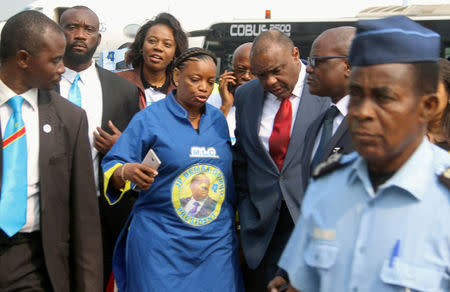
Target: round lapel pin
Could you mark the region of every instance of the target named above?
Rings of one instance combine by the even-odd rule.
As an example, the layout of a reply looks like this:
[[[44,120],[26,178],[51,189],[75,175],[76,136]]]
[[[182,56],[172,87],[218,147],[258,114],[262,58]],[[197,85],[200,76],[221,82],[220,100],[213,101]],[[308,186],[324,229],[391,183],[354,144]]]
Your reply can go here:
[[[43,131],[46,133],[50,133],[52,129],[50,125],[49,124],[45,124],[43,127]]]

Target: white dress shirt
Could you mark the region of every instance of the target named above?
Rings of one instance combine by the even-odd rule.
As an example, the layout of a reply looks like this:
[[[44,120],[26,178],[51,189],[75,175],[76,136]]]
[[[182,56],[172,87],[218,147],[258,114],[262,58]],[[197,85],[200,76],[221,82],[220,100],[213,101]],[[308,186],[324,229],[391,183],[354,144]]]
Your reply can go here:
[[[344,119],[348,112],[348,104],[350,99],[350,95],[346,95],[346,96],[339,100],[337,104],[332,103],[330,106],[336,106],[339,111],[338,115],[334,118],[333,122],[332,135],[333,136]],[[319,145],[322,133],[323,128],[323,124],[322,124],[315,139],[315,142],[311,157],[311,162]]]
[[[37,101],[38,97],[38,90],[35,87],[19,95],[25,99],[22,105],[22,116],[25,126],[27,150],[27,199],[26,224],[18,232],[30,232],[39,230],[40,226],[40,216],[39,212],[40,208],[39,193],[40,189],[39,184],[40,179],[39,172],[39,122],[38,105]],[[0,80],[0,110],[2,137],[5,133],[6,126],[13,111],[11,107],[7,104],[7,100],[19,94],[15,93]]]
[[[271,93],[267,93],[263,106],[263,108],[260,125],[259,132],[259,137],[265,149],[269,152],[269,139],[272,133],[274,121],[276,115],[279,109],[282,100]],[[292,95],[289,99],[291,103],[292,107],[292,120],[290,133],[292,133],[293,126],[294,126],[300,101],[304,86],[304,82],[306,74],[306,66],[302,64],[299,74],[298,80],[292,92]]]
[[[166,97],[167,96],[166,94],[154,89],[155,88],[150,87],[145,89],[146,103],[147,106],[150,106],[151,104],[156,102]]]
[[[235,106],[233,105],[230,109],[226,118],[229,130],[229,133],[232,145],[234,145],[236,141],[235,135],[234,134],[236,126],[235,114],[236,110]],[[217,90],[217,92],[213,91],[213,92],[208,99],[207,102],[220,110],[220,108],[222,105],[222,99],[220,94]]]
[[[88,121],[89,139],[90,140],[92,156],[94,172],[95,176],[94,177],[97,190],[97,195],[100,196],[99,185],[99,178],[98,174],[99,168],[99,153],[94,147],[94,136],[93,134],[97,127],[101,127],[103,107],[103,98],[101,85],[97,70],[95,67],[95,62],[92,62],[91,66],[85,70],[80,72],[76,72],[66,67],[65,66],[66,71],[63,74],[60,83],[60,95],[67,99],[72,82],[78,73],[80,77],[78,84],[81,94],[81,106],[86,112]]]

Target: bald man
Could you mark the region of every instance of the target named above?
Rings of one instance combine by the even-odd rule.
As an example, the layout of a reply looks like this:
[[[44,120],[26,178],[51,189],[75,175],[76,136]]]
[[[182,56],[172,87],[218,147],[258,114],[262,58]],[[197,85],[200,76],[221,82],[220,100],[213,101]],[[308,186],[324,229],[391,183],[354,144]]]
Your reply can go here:
[[[331,154],[336,153],[346,154],[355,151],[348,132],[347,117],[347,108],[349,100],[349,79],[351,71],[351,67],[348,62],[347,58],[352,40],[356,30],[354,27],[345,26],[331,29],[325,31],[318,36],[313,43],[307,65],[306,70],[308,74],[307,79],[310,93],[325,98],[331,98],[332,102],[328,110],[318,117],[309,128],[306,134],[305,146],[302,158],[303,161],[302,180],[303,185],[298,187],[298,195],[302,198],[305,192],[310,177],[311,171],[318,164],[326,160]],[[276,292],[282,285],[286,283],[286,279],[278,276],[270,282],[268,289],[272,292]]]
[[[226,71],[219,77],[219,92],[213,92],[208,100],[208,102],[221,110],[227,119],[232,144],[234,145],[235,141],[235,137],[234,133],[235,129],[235,116],[234,95],[236,88],[257,77],[252,74],[250,67],[250,52],[252,47],[252,43],[245,43],[237,47],[233,54],[231,62],[232,66],[232,71]]]
[[[328,108],[330,100],[311,95],[305,81],[306,77],[305,66],[301,64],[299,52],[291,40],[279,31],[272,30],[261,33],[254,41],[250,56],[251,71],[258,77],[237,88],[235,95],[236,105],[236,143],[234,160],[236,189],[239,200],[239,210],[241,229],[242,248],[250,271],[246,278],[246,290],[251,291],[264,291],[268,283],[274,276],[277,270],[277,262],[294,226],[294,221],[299,217],[300,199],[297,191],[301,172],[301,154],[303,150],[306,130],[316,118]]]
[[[353,27],[346,26],[327,30],[320,34],[313,43],[306,70],[308,74],[307,81],[311,93],[323,97],[330,97],[332,101],[329,109],[313,123],[307,133],[307,137],[314,137],[314,139],[307,139],[304,156],[306,161],[303,173],[304,177],[303,182],[306,187],[311,171],[320,163],[327,160],[330,155],[336,153],[346,154],[355,151],[349,136],[346,116],[349,99],[349,79],[351,71],[351,67],[348,62],[348,55],[350,48],[356,29]]]

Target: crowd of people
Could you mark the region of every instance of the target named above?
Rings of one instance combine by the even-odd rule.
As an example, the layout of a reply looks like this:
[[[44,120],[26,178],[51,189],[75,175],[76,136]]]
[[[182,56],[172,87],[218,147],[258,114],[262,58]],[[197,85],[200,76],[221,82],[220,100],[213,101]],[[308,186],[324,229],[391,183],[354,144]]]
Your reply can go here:
[[[188,48],[188,39],[176,17],[163,12],[142,26],[126,54],[125,63],[133,69],[114,73],[97,66],[93,56],[101,40],[97,13],[82,5],[64,10],[58,24],[38,11],[23,11],[11,17],[2,29],[0,43],[0,125],[2,144],[0,152],[0,291],[110,292],[163,291],[304,291],[450,291],[450,61],[440,58],[440,35],[403,16],[359,21],[355,27],[343,26],[325,30],[314,41],[309,56],[302,56],[290,38],[278,30],[269,30],[235,49],[230,69],[217,77],[217,59],[213,53],[203,48]],[[148,165],[148,157],[159,163]]]

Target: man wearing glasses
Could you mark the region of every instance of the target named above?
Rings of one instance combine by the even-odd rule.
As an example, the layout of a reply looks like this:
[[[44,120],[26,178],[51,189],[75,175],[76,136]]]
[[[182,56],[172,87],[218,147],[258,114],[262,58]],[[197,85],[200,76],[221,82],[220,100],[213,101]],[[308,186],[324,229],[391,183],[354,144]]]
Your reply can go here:
[[[227,120],[232,144],[236,143],[234,134],[235,126],[235,116],[234,95],[235,91],[238,87],[255,78],[250,69],[250,52],[252,47],[252,43],[245,43],[237,47],[233,54],[231,62],[232,67],[232,71],[225,70],[225,71],[220,77],[218,91],[214,92],[213,93],[208,100],[208,102],[221,110],[224,114]]]
[[[278,264],[288,272],[291,287],[287,291],[319,292],[332,291],[372,292],[429,291],[450,291],[450,231],[449,227],[450,217],[449,191],[450,187],[450,155],[428,141],[425,135],[428,123],[436,114],[439,104],[436,92],[439,79],[437,63],[441,44],[439,35],[404,16],[394,16],[382,19],[360,20],[357,24],[357,30],[349,55],[349,62],[352,66],[350,77],[348,115],[349,132],[356,152],[346,155],[337,154],[314,170],[314,179],[308,187],[302,206],[301,216]]]
[[[312,171],[319,163],[326,161],[328,157],[334,153],[341,153],[345,154],[355,151],[348,132],[347,119],[347,108],[349,100],[349,80],[351,69],[347,59],[351,43],[355,33],[355,28],[348,26],[329,29],[325,31],[317,37],[313,43],[307,65],[306,70],[308,74],[306,82],[309,86],[309,93],[325,98],[330,97],[332,101],[327,111],[322,114],[315,120],[306,133],[305,146],[302,156],[302,186],[298,188],[299,197],[303,197]],[[269,287],[270,291],[275,291],[287,281],[280,276],[278,276],[270,282]]]
[[[304,164],[305,167],[303,173],[305,177],[303,181],[305,188],[311,173],[318,164],[327,160],[330,155],[334,153],[341,153],[345,154],[355,151],[349,137],[346,117],[349,98],[348,92],[351,67],[348,62],[347,56],[355,33],[355,28],[347,26],[327,30],[318,36],[314,42],[311,51],[306,70],[308,74],[307,81],[311,93],[323,97],[330,97],[332,101],[330,108],[321,116],[316,120],[307,132],[306,137],[315,137],[315,139],[309,139],[305,148],[304,159],[309,162]]]

